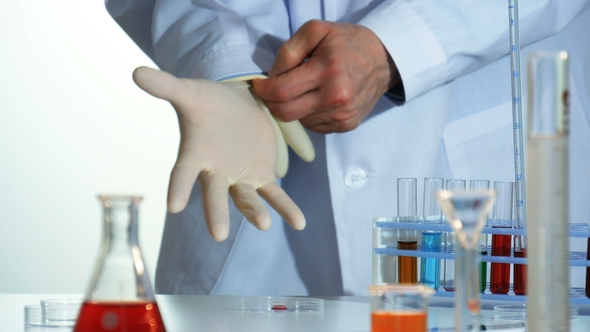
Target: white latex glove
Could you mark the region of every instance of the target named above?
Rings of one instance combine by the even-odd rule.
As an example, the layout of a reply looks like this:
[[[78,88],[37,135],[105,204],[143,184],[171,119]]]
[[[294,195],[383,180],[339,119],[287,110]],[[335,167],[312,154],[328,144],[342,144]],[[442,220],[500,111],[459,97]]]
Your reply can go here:
[[[280,178],[284,177],[288,169],[288,154],[287,147],[290,146],[299,157],[306,162],[312,162],[315,158],[315,151],[312,143],[307,133],[298,120],[287,122],[281,120],[272,115],[262,101],[259,105],[264,109],[266,113],[270,115],[275,125],[275,131],[277,142],[277,165],[275,171],[276,176]],[[221,83],[232,82],[240,82],[249,81],[255,79],[266,79],[267,77],[263,75],[250,75],[248,76],[243,76],[224,81]]]
[[[299,230],[305,228],[305,219],[301,211],[286,193],[276,184],[274,171],[277,159],[277,141],[272,119],[268,111],[250,92],[248,84],[244,82],[225,83],[196,79],[179,79],[165,72],[145,67],[138,67],[132,75],[138,86],[153,96],[169,101],[177,112],[181,136],[178,158],[171,174],[168,193],[168,210],[173,213],[181,212],[187,204],[194,183],[197,177],[202,186],[205,218],[212,237],[219,242],[226,239],[229,232],[229,218],[228,191],[236,206],[253,225],[262,230],[267,229],[271,223],[270,215],[259,197],[262,196],[284,219],[293,228]]]

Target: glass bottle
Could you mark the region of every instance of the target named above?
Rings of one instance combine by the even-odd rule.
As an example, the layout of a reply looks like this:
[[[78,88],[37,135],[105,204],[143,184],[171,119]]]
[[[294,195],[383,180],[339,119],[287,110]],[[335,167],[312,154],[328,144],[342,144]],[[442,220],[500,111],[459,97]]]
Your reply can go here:
[[[126,331],[143,332],[161,332],[165,329],[145,267],[138,243],[138,206],[143,198],[136,196],[106,196],[102,195],[98,197],[102,203],[104,216],[103,225],[103,238],[98,260],[75,327],[74,332],[90,331],[103,332],[121,332]]]

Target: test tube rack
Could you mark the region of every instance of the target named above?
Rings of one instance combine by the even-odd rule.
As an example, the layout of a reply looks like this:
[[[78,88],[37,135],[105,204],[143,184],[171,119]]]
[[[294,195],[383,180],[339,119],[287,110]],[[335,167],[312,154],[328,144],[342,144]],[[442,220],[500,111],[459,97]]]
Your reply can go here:
[[[437,258],[443,260],[455,260],[454,253],[447,252],[443,249],[439,252],[420,251],[420,244],[417,250],[402,250],[397,248],[397,231],[401,229],[407,230],[428,231],[453,232],[450,226],[442,224],[436,225],[423,223],[418,219],[414,222],[404,222],[392,217],[379,217],[373,219],[373,284],[380,284],[392,281],[383,278],[388,272],[383,270],[397,265],[397,256],[425,258]],[[511,289],[507,295],[491,294],[488,289],[480,295],[482,300],[494,300],[503,301],[526,302],[526,296],[515,295]],[[526,258],[502,256],[490,256],[492,246],[488,246],[488,255],[481,257],[482,262],[491,262],[515,264],[526,264]],[[484,226],[482,234],[494,234],[518,236],[526,235],[526,229],[510,228],[495,228]],[[569,234],[570,238],[590,238],[590,231],[587,223],[582,224],[570,223],[570,229]],[[587,258],[587,252],[570,252],[569,267],[590,267],[590,262]],[[585,294],[585,289],[571,287],[570,292],[570,303],[590,305],[590,300]],[[441,285],[436,291],[435,296],[448,297],[453,297],[455,292],[446,292]],[[490,220],[487,225],[492,225]]]

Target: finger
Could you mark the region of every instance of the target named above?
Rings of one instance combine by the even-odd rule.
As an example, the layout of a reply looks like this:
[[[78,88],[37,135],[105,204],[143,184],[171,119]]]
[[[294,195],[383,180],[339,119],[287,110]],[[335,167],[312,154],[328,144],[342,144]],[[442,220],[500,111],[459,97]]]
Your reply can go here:
[[[260,199],[258,194],[253,186],[242,183],[238,183],[231,186],[229,190],[235,205],[238,209],[254,226],[260,230],[265,230],[269,228],[271,224],[270,214]]]
[[[203,204],[205,219],[210,233],[213,239],[220,242],[228,238],[230,222],[229,217],[228,192],[229,186],[226,178],[218,174],[209,174],[201,173],[199,177],[203,192]]]
[[[183,91],[180,80],[174,76],[166,72],[143,66],[135,69],[132,76],[135,83],[142,89],[153,96],[162,99],[170,101],[176,100],[179,91]]]
[[[315,158],[315,151],[312,143],[307,133],[301,124],[298,120],[288,122],[284,122],[280,120],[275,118],[276,121],[282,132],[286,142],[290,145],[297,155],[303,160],[309,162],[313,161]]]
[[[284,191],[284,190],[273,182],[265,185],[257,189],[258,193],[271,205],[292,228],[296,230],[300,230],[304,229],[306,225],[306,221],[304,216],[300,209]]]
[[[337,121],[330,117],[330,112],[324,112],[322,113],[318,113],[301,119],[300,121],[303,126],[309,130],[313,132],[321,134],[338,133],[350,131],[358,126],[358,124],[356,124],[351,121]]]
[[[319,61],[310,61],[280,76],[273,78],[269,78],[265,80],[253,80],[252,84],[258,96],[266,102],[272,101],[277,102],[284,102],[292,100],[306,94],[311,91],[318,90],[322,82],[320,76],[321,70]]]
[[[277,159],[275,167],[275,176],[278,178],[283,178],[286,174],[288,170],[288,163],[289,161],[287,144],[275,117],[272,115],[268,109],[260,99],[256,99],[259,103],[260,107],[267,115],[271,121],[272,126],[275,134],[275,138],[277,145]]]
[[[267,107],[276,118],[284,122],[289,122],[301,119],[324,110],[325,106],[324,100],[322,100],[319,90],[314,90],[287,101],[264,101]]]
[[[313,20],[306,23],[286,42],[279,48],[275,62],[268,74],[269,77],[274,77],[282,74],[300,65],[309,56],[328,32],[329,23],[317,20]]]
[[[168,210],[172,213],[177,213],[184,210],[189,199],[195,182],[200,172],[204,169],[204,165],[202,161],[194,151],[199,151],[196,141],[187,134],[191,131],[185,130],[184,133],[181,129],[181,140],[177,159],[171,172],[168,193]]]

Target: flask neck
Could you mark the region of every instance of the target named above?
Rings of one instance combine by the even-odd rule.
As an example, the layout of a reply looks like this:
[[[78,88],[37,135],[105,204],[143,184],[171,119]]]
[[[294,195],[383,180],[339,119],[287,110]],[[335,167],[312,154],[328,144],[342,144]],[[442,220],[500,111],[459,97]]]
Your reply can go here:
[[[100,196],[103,206],[103,213],[104,217],[103,226],[103,245],[112,249],[120,248],[120,250],[127,249],[138,246],[138,209],[141,198],[130,196]]]
[[[141,197],[131,196],[99,196],[103,209],[103,241],[96,268],[86,300],[115,302],[122,301],[154,301],[154,296],[138,243],[138,210]]]

